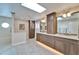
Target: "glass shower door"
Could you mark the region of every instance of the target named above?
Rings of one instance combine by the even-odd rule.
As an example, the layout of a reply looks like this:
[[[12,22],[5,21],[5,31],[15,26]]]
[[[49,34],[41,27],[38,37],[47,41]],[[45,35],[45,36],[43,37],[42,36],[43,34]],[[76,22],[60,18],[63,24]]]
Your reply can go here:
[[[11,46],[11,33],[12,35],[11,31],[12,23],[12,18],[0,16],[0,53],[4,50],[10,46]]]

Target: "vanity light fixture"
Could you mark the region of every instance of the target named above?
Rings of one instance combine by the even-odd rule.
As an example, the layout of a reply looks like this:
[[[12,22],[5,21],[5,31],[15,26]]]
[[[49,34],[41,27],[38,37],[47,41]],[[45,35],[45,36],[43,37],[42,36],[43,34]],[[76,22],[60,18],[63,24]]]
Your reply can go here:
[[[30,9],[39,13],[41,13],[47,9],[42,6],[36,3],[22,3],[21,5]]]
[[[63,16],[64,18],[72,16],[71,15],[70,11],[69,13],[63,14]]]
[[[63,14],[63,17],[66,18],[68,16],[65,14]]]
[[[67,13],[67,16],[70,17],[71,15],[71,13]]]
[[[45,23],[47,21],[45,20],[41,20],[42,23]]]

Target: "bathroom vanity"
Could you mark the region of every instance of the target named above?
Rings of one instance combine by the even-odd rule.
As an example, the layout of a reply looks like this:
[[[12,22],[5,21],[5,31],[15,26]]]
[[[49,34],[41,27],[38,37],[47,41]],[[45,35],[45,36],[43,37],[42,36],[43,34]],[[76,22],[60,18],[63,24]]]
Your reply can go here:
[[[58,34],[51,34],[43,33],[39,32],[41,33],[37,33],[37,41],[38,41],[54,49],[55,49],[60,52],[66,55],[79,55],[79,41],[78,37],[74,35],[70,35]]]
[[[76,12],[72,13],[70,17],[63,17],[62,15],[58,16],[57,17],[57,13],[53,12],[55,13],[48,14],[47,17],[47,22],[44,23],[48,25],[45,26],[47,27],[46,31],[48,31],[46,33],[41,31],[40,33],[37,33],[37,41],[39,41],[45,44],[46,45],[48,45],[49,47],[53,47],[52,48],[57,50],[58,51],[59,51],[64,54],[69,55],[79,55],[79,50],[78,52],[79,48],[79,12]],[[43,24],[42,26],[44,26]],[[40,30],[42,30],[41,28]]]

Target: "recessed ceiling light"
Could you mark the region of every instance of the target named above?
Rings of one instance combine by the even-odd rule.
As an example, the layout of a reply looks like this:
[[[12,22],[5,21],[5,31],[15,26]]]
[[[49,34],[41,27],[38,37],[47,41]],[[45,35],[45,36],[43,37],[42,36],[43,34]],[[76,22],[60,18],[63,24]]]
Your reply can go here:
[[[47,9],[45,8],[40,5],[36,3],[22,3],[21,5],[30,9],[39,13],[41,13]]]
[[[64,19],[66,16],[67,18],[66,14],[63,14]]]

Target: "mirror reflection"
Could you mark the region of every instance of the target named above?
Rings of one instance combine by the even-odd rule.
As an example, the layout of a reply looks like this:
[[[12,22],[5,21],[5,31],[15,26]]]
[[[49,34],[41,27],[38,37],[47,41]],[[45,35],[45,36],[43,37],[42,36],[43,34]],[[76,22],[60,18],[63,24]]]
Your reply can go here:
[[[67,15],[71,17],[63,17],[61,16],[57,17],[58,25],[57,33],[58,32],[59,33],[68,34],[72,34],[77,35],[78,34],[78,30],[79,18],[79,13],[74,13],[71,15],[69,14]]]

